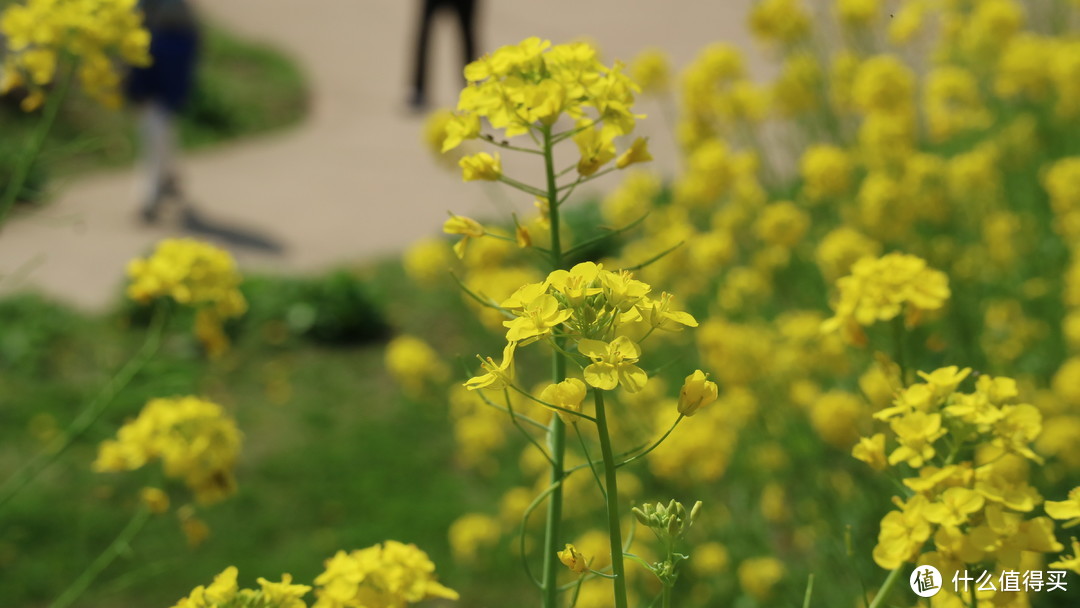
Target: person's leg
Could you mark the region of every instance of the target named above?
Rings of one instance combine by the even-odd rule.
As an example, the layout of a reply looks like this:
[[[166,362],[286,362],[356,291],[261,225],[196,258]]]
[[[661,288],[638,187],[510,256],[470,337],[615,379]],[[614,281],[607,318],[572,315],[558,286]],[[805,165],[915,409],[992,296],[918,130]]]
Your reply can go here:
[[[427,61],[431,24],[436,10],[440,4],[439,0],[423,0],[414,59],[414,72],[412,96],[409,101],[410,105],[415,109],[421,109],[426,105]]]
[[[174,157],[175,137],[173,112],[159,102],[151,100],[145,103],[140,110],[140,126],[142,150],[143,177],[140,192],[142,203],[141,215],[147,221],[154,221],[164,198],[171,193],[167,189],[175,189]]]
[[[455,6],[459,19],[462,38],[463,66],[477,59],[475,37],[475,30],[476,8],[477,0],[455,0]]]

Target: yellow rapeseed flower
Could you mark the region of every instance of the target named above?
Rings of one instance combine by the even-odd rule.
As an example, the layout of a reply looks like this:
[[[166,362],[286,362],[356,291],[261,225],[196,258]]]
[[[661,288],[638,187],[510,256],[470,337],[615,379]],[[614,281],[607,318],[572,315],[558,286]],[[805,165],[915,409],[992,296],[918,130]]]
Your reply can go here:
[[[689,417],[694,415],[701,408],[715,401],[718,396],[718,388],[716,383],[708,380],[708,374],[696,369],[692,374],[687,376],[680,391],[677,409],[680,414]]]
[[[502,173],[500,156],[496,152],[494,156],[484,152],[481,152],[473,155],[462,157],[459,162],[459,166],[463,169],[463,182],[480,180],[487,181],[497,181]]]
[[[798,0],[764,0],[755,4],[750,14],[750,28],[754,35],[764,42],[791,45],[803,40],[810,31],[810,19]]]
[[[15,86],[28,85],[30,94],[23,103],[24,109],[31,110],[42,102],[48,85],[53,81],[62,62],[72,60],[81,85],[89,96],[110,107],[118,107],[120,103],[119,88],[121,74],[118,70],[119,63],[143,66],[150,64],[149,50],[150,34],[143,26],[142,12],[138,9],[137,0],[26,0],[21,3],[10,4],[0,17],[0,33],[7,39],[7,50],[2,70],[5,74],[2,93]]]
[[[516,342],[510,342],[504,347],[502,363],[496,365],[491,357],[482,360],[481,366],[485,373],[470,379],[464,384],[470,390],[485,389],[500,390],[512,383],[513,371],[513,358],[516,347]]]
[[[586,572],[589,568],[589,560],[576,549],[574,545],[568,543],[564,550],[558,551],[557,555],[561,563],[562,563],[573,572],[580,574]]]
[[[936,310],[943,307],[950,295],[947,277],[939,271],[927,267],[926,262],[915,256],[898,253],[891,253],[879,258],[866,257],[861,259],[852,266],[851,274],[836,281],[840,296],[834,304],[835,316],[823,325],[824,330],[834,330],[851,321],[863,325],[870,325],[878,321],[889,321],[905,310],[909,323],[917,322],[920,312]]]
[[[631,79],[640,86],[643,93],[652,94],[660,94],[668,91],[670,76],[670,61],[668,57],[661,49],[650,48],[641,52],[630,64],[629,68]]]
[[[452,215],[449,219],[444,222],[443,229],[443,233],[461,235],[462,239],[454,245],[454,251],[458,258],[463,258],[470,238],[481,238],[485,233],[484,227],[477,221],[467,217]]]
[[[131,282],[127,289],[127,295],[138,303],[146,303],[158,298],[169,298],[182,305],[194,307],[199,311],[196,317],[196,333],[210,354],[217,355],[227,348],[228,341],[221,327],[224,320],[241,315],[247,310],[247,303],[239,288],[242,278],[231,255],[223,249],[192,239],[165,239],[158,244],[152,255],[144,259],[138,258],[129,262],[127,269]]]
[[[149,401],[137,417],[120,428],[115,439],[102,442],[92,468],[100,472],[135,470],[155,460],[162,460],[166,476],[182,479],[202,504],[220,501],[236,490],[233,472],[240,449],[241,435],[234,422],[219,405],[196,397],[181,397],[169,399],[160,398]]]
[[[581,412],[583,403],[587,390],[585,383],[575,378],[569,378],[561,382],[550,384],[540,392],[539,400],[558,407],[555,411],[565,422],[572,423],[577,421],[577,417],[561,410],[569,410],[575,412]]]
[[[589,385],[605,390],[612,390],[621,384],[628,392],[636,392],[644,386],[648,379],[646,373],[635,365],[640,357],[640,347],[625,336],[619,336],[609,343],[590,339],[578,340],[578,351],[591,359],[592,363],[585,368],[584,373],[585,380]]]
[[[425,552],[413,545],[389,540],[384,543],[349,553],[340,551],[325,562],[325,571],[315,579],[317,601],[312,608],[366,608],[370,606],[402,607],[428,599],[439,598],[456,600],[460,597],[457,592],[438,583],[434,577],[435,566]]]

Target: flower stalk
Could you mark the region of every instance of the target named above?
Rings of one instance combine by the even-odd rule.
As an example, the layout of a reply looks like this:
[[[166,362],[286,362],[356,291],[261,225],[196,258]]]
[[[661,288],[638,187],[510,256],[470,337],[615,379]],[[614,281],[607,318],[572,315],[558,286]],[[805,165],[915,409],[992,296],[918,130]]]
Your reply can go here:
[[[594,393],[594,401],[596,412],[597,426],[605,472],[607,492],[606,501],[612,565],[615,608],[627,608],[627,598],[619,508],[619,498],[617,484],[617,468],[610,439],[602,390],[596,389]]]
[[[564,467],[566,425],[559,415],[552,415],[548,430],[548,445],[550,453],[550,482],[556,485],[549,498],[545,523],[544,552],[542,580],[544,608],[557,608],[559,593],[557,577],[560,566],[557,554],[560,548],[563,490],[561,482],[566,474]],[[554,164],[552,135],[550,126],[541,128],[543,145],[542,150],[545,164],[548,210],[551,226],[550,249],[552,270],[561,269],[563,263],[560,231],[557,182]],[[552,383],[558,383],[566,379],[565,339],[556,332],[554,339],[555,347],[552,354]]]
[[[63,74],[58,78],[57,88],[48,96],[40,118],[15,167],[14,172],[9,178],[0,201],[0,227],[4,223],[26,181],[33,166],[44,146],[45,141],[55,122],[61,106],[66,97],[74,76],[74,61],[66,61]]]

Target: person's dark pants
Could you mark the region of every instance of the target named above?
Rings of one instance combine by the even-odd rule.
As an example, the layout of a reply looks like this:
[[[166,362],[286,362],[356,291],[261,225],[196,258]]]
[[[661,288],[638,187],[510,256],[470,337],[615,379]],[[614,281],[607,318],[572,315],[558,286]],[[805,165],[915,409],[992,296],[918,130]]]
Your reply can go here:
[[[476,0],[424,0],[417,40],[414,75],[412,104],[420,107],[426,103],[427,62],[431,25],[435,14],[441,9],[452,9],[458,18],[462,38],[463,66],[476,59],[474,28]]]

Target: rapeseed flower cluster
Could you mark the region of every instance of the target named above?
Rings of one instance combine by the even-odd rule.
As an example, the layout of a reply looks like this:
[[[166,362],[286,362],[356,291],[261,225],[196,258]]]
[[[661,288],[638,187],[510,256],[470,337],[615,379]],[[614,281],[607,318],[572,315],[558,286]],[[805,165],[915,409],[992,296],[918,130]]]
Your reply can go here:
[[[954,366],[919,374],[923,381],[907,387],[896,395],[891,405],[873,414],[875,419],[887,423],[890,429],[861,439],[852,454],[876,469],[892,469],[900,476],[907,495],[893,499],[897,508],[882,519],[878,543],[873,552],[875,562],[889,570],[907,562],[933,564],[942,572],[968,569],[970,564],[989,564],[995,577],[1002,570],[1022,570],[1023,565],[1036,563],[1036,554],[1061,552],[1065,547],[1055,538],[1054,519],[1069,519],[1078,509],[1069,501],[1045,502],[1045,516],[1036,514],[1044,499],[1030,483],[1030,463],[1040,465],[1045,461],[1032,448],[1044,429],[1040,409],[1022,401],[1015,379],[978,375],[972,393],[958,390],[972,372]],[[1000,591],[1002,597],[980,592],[980,599],[992,599],[997,606],[1019,593]],[[1049,568],[1068,567],[1062,562]]]
[[[544,128],[552,128],[564,115],[577,125],[569,134],[577,144],[580,154],[577,170],[581,176],[590,176],[615,159],[620,168],[648,157],[642,139],[616,160],[615,138],[631,132],[640,116],[633,113],[634,94],[641,89],[625,74],[621,63],[609,68],[600,63],[596,49],[585,43],[555,45],[537,38],[529,38],[516,45],[505,46],[467,65],[464,74],[469,84],[461,93],[454,118],[448,121],[442,145],[443,153],[453,149],[464,141],[481,137],[481,118],[507,140]],[[461,158],[464,180],[498,180],[502,174],[499,156],[483,152]]]
[[[426,554],[414,545],[389,540],[384,543],[347,553],[341,550],[325,562],[325,571],[314,579],[316,600],[312,608],[366,608],[370,606],[384,606],[388,608],[401,608],[430,598],[458,599],[457,592],[438,583],[434,575],[435,567]]]
[[[197,586],[188,597],[181,600],[171,608],[307,608],[307,604],[302,598],[311,590],[310,586],[293,584],[290,574],[283,574],[281,582],[273,582],[261,577],[257,579],[260,589],[240,589],[238,583],[238,569],[231,565],[219,574],[209,586]]]
[[[131,282],[127,289],[128,296],[138,303],[147,303],[158,298],[167,298],[183,306],[190,306],[196,310],[195,332],[211,357],[221,355],[228,347],[229,341],[222,328],[224,321],[243,314],[247,309],[247,303],[239,288],[242,278],[231,255],[226,251],[205,243],[190,239],[167,239],[160,242],[151,256],[145,259],[136,259],[130,262],[127,269]]]
[[[236,484],[233,472],[239,453],[242,437],[234,422],[218,404],[197,397],[155,398],[147,403],[136,418],[128,422],[118,430],[116,438],[101,443],[93,468],[100,472],[132,471],[158,460],[162,462],[166,476],[182,480],[200,503],[208,504],[220,501],[235,492]]]
[[[619,386],[631,393],[642,390],[649,377],[637,364],[642,354],[638,343],[654,331],[673,332],[698,325],[692,315],[675,308],[672,295],[665,292],[650,298],[651,286],[633,278],[632,273],[610,271],[592,262],[584,262],[569,269],[552,271],[543,282],[524,285],[499,305],[515,317],[505,322],[507,344],[499,364],[489,357],[480,364],[485,373],[471,378],[465,385],[471,389],[503,389],[513,384],[513,362],[516,349],[534,342],[553,338],[556,333],[570,337],[576,345],[576,351],[588,361],[583,370],[583,381],[571,378],[546,389],[548,396],[563,404],[554,408],[561,413],[579,411],[586,392],[585,385],[604,390],[612,390]]]
[[[940,309],[950,297],[948,279],[944,273],[927,267],[926,262],[915,256],[896,253],[891,253],[879,258],[862,258],[852,265],[851,274],[837,281],[838,295],[833,307],[836,314],[822,325],[824,330],[831,331],[841,328],[850,328],[856,325],[868,326],[880,321],[889,321],[904,313],[906,322],[909,326],[917,323],[925,312]]]
[[[119,86],[122,77],[117,62],[143,66],[150,64],[149,48],[150,34],[143,26],[142,14],[137,5],[137,0],[28,0],[8,6],[0,18],[0,30],[7,42],[0,93],[19,86],[27,87],[31,93],[21,103],[28,112],[43,103],[48,85],[53,82],[65,62],[72,61],[81,85],[89,96],[110,107],[118,107],[120,103]]]

